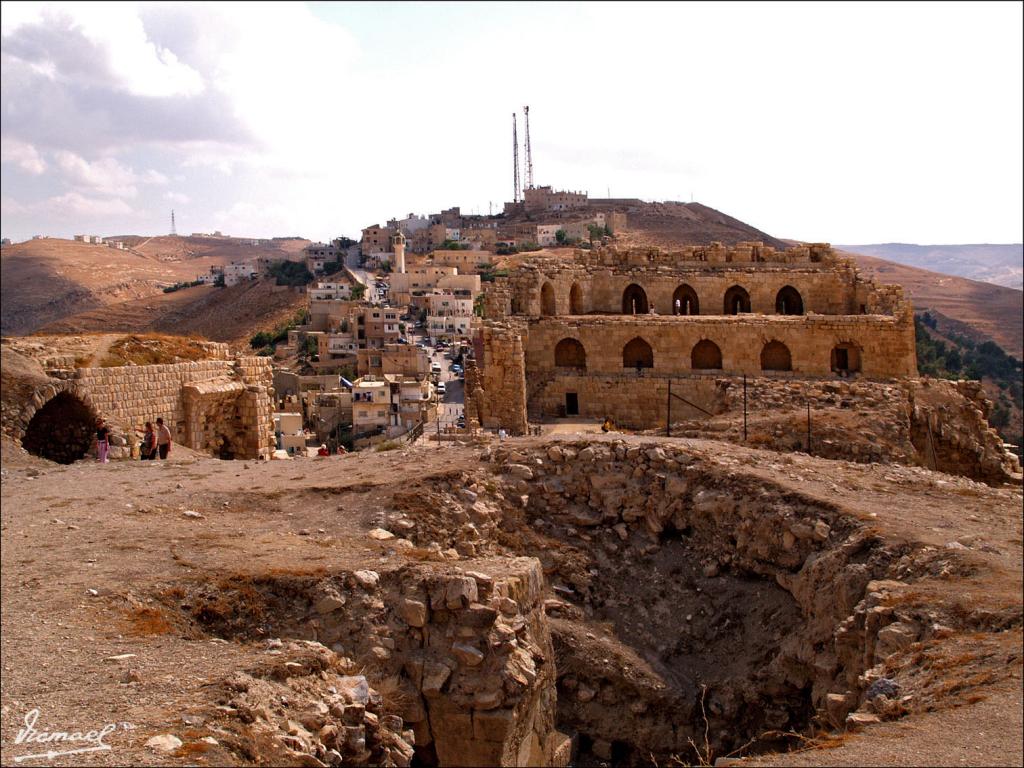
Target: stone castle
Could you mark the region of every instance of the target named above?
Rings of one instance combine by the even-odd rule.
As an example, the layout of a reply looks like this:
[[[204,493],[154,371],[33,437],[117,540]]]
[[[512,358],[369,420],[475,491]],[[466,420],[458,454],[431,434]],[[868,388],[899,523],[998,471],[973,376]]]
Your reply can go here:
[[[900,286],[880,286],[860,275],[852,262],[837,256],[828,244],[801,245],[780,251],[753,241],[729,248],[717,243],[671,251],[611,247],[577,251],[571,261],[541,254],[489,285],[485,298],[485,316],[476,343],[476,367],[467,371],[467,414],[489,428],[502,427],[512,434],[525,433],[529,421],[576,415],[599,419],[609,416],[621,425],[638,429],[664,426],[668,413],[668,389],[696,405],[706,404],[717,380],[728,377],[897,379],[917,376],[913,311]]]

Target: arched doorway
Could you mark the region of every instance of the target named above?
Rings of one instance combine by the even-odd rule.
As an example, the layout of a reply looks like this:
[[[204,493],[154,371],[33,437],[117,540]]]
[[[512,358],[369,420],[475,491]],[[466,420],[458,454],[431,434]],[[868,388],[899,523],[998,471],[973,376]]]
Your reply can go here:
[[[751,306],[749,294],[745,289],[738,285],[734,285],[727,290],[724,297],[724,314],[729,315],[734,315],[742,313],[749,313],[751,310]]]
[[[722,356],[721,351],[717,344],[709,340],[705,339],[699,342],[694,347],[691,353],[691,368],[695,370],[717,370],[722,368]]]
[[[573,283],[570,290],[570,314],[575,315],[584,315],[582,290],[578,283]]]
[[[764,346],[761,353],[761,368],[765,371],[792,371],[791,353],[786,345],[778,341],[771,341]]]
[[[584,347],[578,340],[570,338],[565,338],[558,342],[555,348],[554,354],[556,367],[571,368],[581,370],[586,370],[586,353]]]
[[[861,371],[861,348],[852,342],[844,342],[836,345],[832,350],[831,355],[830,366],[832,371],[842,376]]]
[[[643,288],[636,284],[631,284],[623,291],[622,308],[622,313],[626,315],[643,314],[648,314],[649,310],[649,306],[647,296]]]
[[[653,351],[650,345],[640,337],[636,337],[626,344],[623,350],[623,367],[629,369],[653,368]]]
[[[798,291],[794,288],[787,285],[780,290],[777,295],[775,304],[776,308],[776,313],[782,315],[803,315],[804,313],[802,298]]]
[[[676,289],[673,295],[672,313],[676,315],[699,315],[699,303],[697,295],[694,289],[687,284],[683,284]]]
[[[541,314],[547,316],[556,315],[556,305],[554,288],[551,283],[546,281],[542,286],[541,295]]]
[[[95,412],[79,398],[67,392],[61,392],[44,404],[33,416],[22,439],[22,445],[29,452],[60,464],[70,464],[86,456],[95,439]]]

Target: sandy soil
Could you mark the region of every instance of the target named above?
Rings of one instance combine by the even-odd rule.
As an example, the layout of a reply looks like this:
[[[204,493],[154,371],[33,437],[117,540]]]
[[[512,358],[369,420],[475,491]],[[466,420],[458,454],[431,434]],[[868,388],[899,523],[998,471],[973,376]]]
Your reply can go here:
[[[394,567],[405,555],[366,536],[392,507],[394,494],[414,488],[427,477],[464,469],[482,476],[493,470],[479,462],[480,447],[421,445],[388,452],[280,462],[220,461],[174,449],[171,462],[54,465],[18,452],[5,443],[2,465],[2,687],[0,696],[5,763],[28,751],[13,740],[28,710],[40,709],[39,728],[67,730],[117,725],[107,740],[112,750],[66,758],[73,765],[232,763],[234,756],[222,749],[182,759],[157,755],[143,746],[153,734],[218,735],[209,690],[213,682],[256,660],[253,646],[186,635],[146,624],[144,608],[148,596],[185,580],[271,572],[304,573],[324,568]],[[782,455],[710,441],[672,440],[731,471],[753,475],[825,499],[862,518],[871,520],[884,537],[918,539],[942,548],[955,541],[970,542],[963,554],[977,567],[973,576],[936,585],[946,597],[972,608],[1019,606],[1021,602],[1021,490],[997,489],[920,469],[835,462],[799,455]],[[1021,764],[1022,752],[1019,711],[1020,627],[1005,639],[1016,651],[1014,690],[991,690],[980,703],[869,729],[837,748],[784,756],[783,764],[831,765],[838,764]],[[182,717],[200,713],[207,719],[201,729],[182,721]],[[512,439],[511,444],[537,445],[557,437]],[[622,435],[592,435],[593,440],[611,440]],[[661,442],[628,436],[629,442]]]

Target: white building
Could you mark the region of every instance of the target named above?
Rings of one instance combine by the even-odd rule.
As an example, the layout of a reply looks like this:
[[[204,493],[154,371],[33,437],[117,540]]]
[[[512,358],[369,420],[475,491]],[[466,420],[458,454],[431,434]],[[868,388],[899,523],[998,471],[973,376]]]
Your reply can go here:
[[[255,262],[231,262],[223,267],[224,280],[225,286],[233,286],[244,280],[255,279],[258,274]]]
[[[473,315],[473,299],[468,296],[458,296],[446,293],[435,293],[428,296],[427,329],[431,337],[438,338],[469,337]]]
[[[308,289],[307,293],[311,300],[347,300],[351,298],[351,287],[348,283],[332,282],[317,282],[315,287]]]

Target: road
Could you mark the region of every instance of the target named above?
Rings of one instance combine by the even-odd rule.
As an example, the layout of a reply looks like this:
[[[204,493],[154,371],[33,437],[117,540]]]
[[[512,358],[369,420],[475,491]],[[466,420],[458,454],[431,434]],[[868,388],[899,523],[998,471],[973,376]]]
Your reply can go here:
[[[464,408],[464,384],[458,378],[457,374],[451,369],[452,361],[446,355],[444,351],[439,352],[430,347],[430,360],[432,364],[436,362],[441,366],[441,372],[437,380],[445,383],[446,393],[441,399],[443,410],[441,417],[442,426],[455,424],[459,416],[463,414]],[[411,342],[418,343],[425,340],[425,336],[417,331],[408,336]]]

